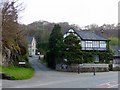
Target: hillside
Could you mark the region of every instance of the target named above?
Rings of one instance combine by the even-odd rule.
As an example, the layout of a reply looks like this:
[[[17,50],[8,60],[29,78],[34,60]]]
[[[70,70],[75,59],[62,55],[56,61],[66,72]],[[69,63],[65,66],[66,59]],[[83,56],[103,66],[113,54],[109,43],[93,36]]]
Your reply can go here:
[[[56,23],[54,23],[46,21],[40,21],[42,20],[38,21],[37,21],[27,25],[20,25],[20,29],[21,27],[22,29],[27,36],[34,36],[37,40],[37,47],[41,52],[45,53],[45,52],[47,49],[47,45],[49,37],[50,34],[53,28]],[[103,24],[103,26],[99,26],[95,24],[92,24],[84,27],[86,28],[82,29],[80,27],[80,26],[73,24],[71,25],[67,22],[62,22],[58,23],[61,27],[63,35],[70,27],[71,29],[71,27],[77,30],[88,30],[92,31],[96,33],[105,37],[106,38],[113,40],[114,39],[110,39],[113,37],[114,38],[118,38],[118,25],[115,26],[114,24]]]

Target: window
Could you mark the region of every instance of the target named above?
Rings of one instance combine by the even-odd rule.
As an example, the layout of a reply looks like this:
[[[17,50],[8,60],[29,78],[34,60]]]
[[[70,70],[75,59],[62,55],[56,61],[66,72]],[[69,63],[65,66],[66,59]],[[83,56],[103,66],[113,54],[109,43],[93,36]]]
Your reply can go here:
[[[86,41],[86,47],[92,47],[92,41]]]
[[[106,42],[104,41],[100,41],[100,48],[106,48]]]
[[[99,41],[93,41],[93,47],[99,47]]]
[[[82,48],[83,47],[85,47],[85,41],[81,41]]]
[[[85,46],[85,41],[81,41],[82,50],[85,50],[86,44]]]
[[[86,50],[92,50],[93,49],[92,46],[92,41],[86,41],[86,48],[85,46]]]

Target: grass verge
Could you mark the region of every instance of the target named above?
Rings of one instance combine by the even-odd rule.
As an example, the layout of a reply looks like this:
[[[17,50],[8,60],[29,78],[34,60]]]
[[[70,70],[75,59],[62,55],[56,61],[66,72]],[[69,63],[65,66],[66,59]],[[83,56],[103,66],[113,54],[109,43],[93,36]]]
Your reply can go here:
[[[7,75],[15,77],[14,78],[14,80],[21,80],[28,79],[32,77],[33,77],[34,73],[34,69],[32,68],[16,67],[11,66],[13,67],[1,67],[0,65],[0,73],[3,73]]]

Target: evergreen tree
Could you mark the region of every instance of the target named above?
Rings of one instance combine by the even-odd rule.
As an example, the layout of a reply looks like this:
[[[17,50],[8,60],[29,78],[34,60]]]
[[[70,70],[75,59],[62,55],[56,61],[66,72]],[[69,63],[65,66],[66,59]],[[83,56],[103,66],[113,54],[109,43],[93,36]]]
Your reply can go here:
[[[76,36],[72,34],[68,35],[66,38],[65,36],[64,43],[65,48],[64,53],[64,58],[68,59],[67,60],[67,63],[70,64],[78,64],[83,63],[82,54],[80,42],[80,39]]]
[[[48,47],[49,51],[47,53],[47,59],[48,67],[53,68],[51,69],[55,69],[56,64],[60,62],[62,59],[62,52],[63,48],[62,50],[63,42],[63,36],[61,30],[61,26],[60,28],[59,24],[56,24],[53,29],[50,35]]]

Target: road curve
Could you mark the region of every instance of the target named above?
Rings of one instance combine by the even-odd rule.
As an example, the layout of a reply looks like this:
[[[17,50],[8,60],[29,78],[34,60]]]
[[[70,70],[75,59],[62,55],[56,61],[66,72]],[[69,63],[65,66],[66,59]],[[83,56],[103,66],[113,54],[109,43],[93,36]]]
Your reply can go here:
[[[30,57],[29,59],[30,63],[35,70],[35,74],[33,78],[26,80],[15,80],[17,81],[11,80],[2,80],[2,87],[5,88],[102,88],[101,85],[105,83],[112,82],[117,82],[118,78],[118,73],[116,72],[108,72],[96,73],[96,76],[93,75],[93,73],[83,73],[77,74],[79,73],[65,72],[60,72],[52,70],[48,68],[44,65],[39,62],[38,57],[39,56],[34,56],[36,57]]]

